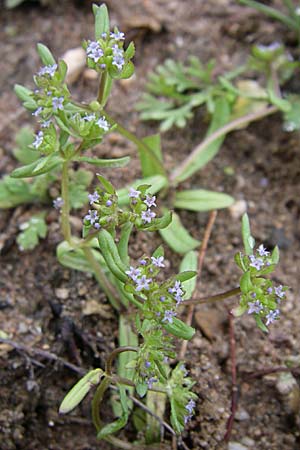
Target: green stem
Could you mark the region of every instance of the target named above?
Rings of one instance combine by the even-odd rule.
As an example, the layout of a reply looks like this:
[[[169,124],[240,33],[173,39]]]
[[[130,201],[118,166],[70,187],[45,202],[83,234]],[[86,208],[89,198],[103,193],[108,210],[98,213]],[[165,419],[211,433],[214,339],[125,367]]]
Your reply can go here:
[[[98,91],[97,100],[101,105],[102,107],[103,105],[103,101],[105,90],[106,83],[107,77],[107,73],[106,71],[102,73],[100,80],[99,87]]]
[[[110,378],[106,377],[100,384],[97,388],[94,396],[92,402],[92,417],[93,423],[96,429],[97,433],[101,430],[102,426],[102,424],[100,416],[100,405],[102,401],[105,392],[108,388],[111,382]]]
[[[103,110],[103,114],[108,121],[111,125],[116,125],[116,129],[117,129],[119,133],[135,144],[137,147],[139,152],[144,151],[147,155],[159,169],[159,174],[163,175],[167,178],[167,175],[162,163],[153,152],[150,147],[146,144],[140,139],[117,122],[108,114],[104,111]]]
[[[220,128],[214,132],[202,141],[192,152],[173,172],[170,177],[170,181],[175,185],[177,185],[178,181],[186,169],[193,164],[194,161],[198,159],[199,155],[211,144],[217,139],[226,134],[250,123],[265,117],[278,111],[278,107],[274,106],[268,106],[256,112],[247,114],[232,121]]]
[[[118,311],[120,311],[121,303],[118,297],[119,297],[113,285],[109,281],[94,256],[91,248],[87,247],[83,247],[82,249],[87,260],[90,264],[94,272],[95,277],[114,308]]]
[[[105,371],[108,376],[111,376],[112,372],[112,365],[115,359],[120,353],[130,351],[134,352],[138,352],[139,349],[137,347],[127,346],[122,346],[124,347],[119,347],[114,350],[113,351],[109,356],[106,362],[106,366]]]
[[[294,20],[286,15],[277,10],[276,9],[263,4],[257,1],[251,0],[239,0],[239,3],[253,8],[260,12],[261,12],[274,19],[280,21],[286,25],[289,28],[293,30],[297,31],[297,27]]]
[[[62,170],[61,193],[63,201],[61,218],[62,232],[65,240],[70,243],[71,241],[71,230],[69,216],[70,212],[69,193],[69,177],[68,175],[69,161],[65,161],[63,164]]]
[[[182,304],[183,306],[188,305],[198,304],[215,302],[216,301],[220,301],[224,300],[233,296],[235,296],[241,293],[240,287],[238,287],[216,295],[204,297],[199,299],[184,301]]]

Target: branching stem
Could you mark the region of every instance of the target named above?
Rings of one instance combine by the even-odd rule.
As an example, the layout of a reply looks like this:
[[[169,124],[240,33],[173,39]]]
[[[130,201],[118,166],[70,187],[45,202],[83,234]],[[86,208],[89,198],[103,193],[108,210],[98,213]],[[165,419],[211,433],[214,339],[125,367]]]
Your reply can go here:
[[[205,303],[209,303],[217,301],[222,301],[226,299],[237,295],[241,293],[240,286],[236,288],[232,289],[222,293],[211,296],[203,297],[199,299],[188,300],[183,302],[182,305],[200,304]]]

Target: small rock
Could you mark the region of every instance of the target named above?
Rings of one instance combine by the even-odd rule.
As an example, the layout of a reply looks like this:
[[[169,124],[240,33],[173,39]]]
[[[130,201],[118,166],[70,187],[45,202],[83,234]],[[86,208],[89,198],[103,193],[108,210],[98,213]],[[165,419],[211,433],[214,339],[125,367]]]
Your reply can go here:
[[[125,79],[121,79],[119,82],[122,87],[126,91],[133,88],[136,83],[136,75],[134,74],[129,78]]]
[[[229,211],[232,218],[235,219],[239,219],[247,210],[247,203],[245,200],[241,199],[242,200],[237,200],[233,205],[229,207]]]
[[[254,447],[255,445],[255,441],[252,439],[248,437],[243,437],[241,442],[246,446],[250,447]]]
[[[84,79],[88,81],[93,81],[97,79],[99,75],[98,74],[95,70],[91,69],[87,68],[89,69],[85,69],[83,75]]]
[[[57,288],[56,290],[55,288],[55,293],[57,297],[58,298],[62,300],[66,300],[69,296],[69,290],[65,288]]]
[[[239,421],[243,421],[251,419],[250,418],[250,417],[247,411],[243,409],[239,409],[236,413],[235,416],[235,420]]]
[[[229,442],[228,449],[229,450],[248,450],[248,447],[245,446],[238,442]]]
[[[223,316],[214,309],[204,310],[195,313],[195,318],[196,322],[201,331],[205,337],[211,341],[215,339],[218,335],[222,326]]]
[[[66,82],[71,84],[75,82],[78,78],[82,72],[85,66],[86,62],[86,53],[82,47],[78,47],[69,50],[65,52],[62,58],[66,63],[68,67],[67,69]]]
[[[84,315],[88,316],[89,315],[97,314],[106,319],[111,319],[113,316],[112,311],[110,305],[102,304],[95,300],[89,300],[85,305],[82,311]]]

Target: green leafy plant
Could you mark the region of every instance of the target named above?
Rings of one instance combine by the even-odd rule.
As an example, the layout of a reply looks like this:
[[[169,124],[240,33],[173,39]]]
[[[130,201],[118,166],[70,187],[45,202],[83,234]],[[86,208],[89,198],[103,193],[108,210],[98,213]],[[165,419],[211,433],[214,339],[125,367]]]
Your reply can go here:
[[[205,138],[178,167],[174,169],[169,178],[175,186],[186,179],[205,166],[219,151],[226,135],[231,132],[247,126],[251,123],[276,112],[282,112],[284,129],[288,131],[293,131],[299,128],[298,114],[299,110],[299,95],[286,93],[282,94],[281,89],[299,67],[299,63],[293,60],[282,44],[274,43],[268,46],[256,45],[251,49],[251,53],[245,65],[215,78],[214,73],[215,63],[211,61],[205,65],[197,57],[191,57],[186,64],[169,60],[156,68],[155,72],[151,73],[147,85],[147,91],[137,105],[142,120],[156,120],[161,122],[160,129],[165,132],[173,126],[185,127],[188,121],[193,115],[195,108],[201,107],[205,108],[205,112],[210,118],[210,122]],[[207,205],[211,206],[208,198]],[[178,208],[178,202],[174,204]]]
[[[269,6],[257,1],[253,0],[237,0],[239,4],[241,4],[253,8],[269,17],[282,23],[288,27],[292,31],[296,32],[297,36],[298,42],[300,42],[300,13],[299,4],[297,7],[292,0],[282,0],[282,4],[284,5],[284,12],[276,8]]]
[[[183,362],[177,360],[174,368],[170,363],[170,358],[176,360],[175,339],[190,340],[195,332],[194,328],[180,319],[181,307],[201,301],[191,298],[196,290],[197,257],[193,250],[186,254],[176,275],[163,276],[162,270],[165,266],[164,249],[160,246],[150,255],[144,255],[132,264],[129,257],[129,244],[132,233],[161,231],[172,236],[170,243],[181,237],[180,252],[185,253],[198,244],[180,224],[178,216],[172,222],[172,211],[164,205],[159,211],[155,192],[177,186],[177,178],[173,176],[173,185],[166,174],[163,164],[159,136],[151,136],[140,140],[122,127],[104,110],[114,80],[129,77],[133,72],[134,45],[130,43],[124,50],[124,34],[116,28],[111,33],[106,5],[93,5],[95,20],[95,40],[84,42],[88,66],[99,73],[99,87],[97,99],[89,104],[74,101],[64,80],[67,68],[63,61],[56,62],[49,49],[38,43],[38,51],[43,65],[34,78],[36,88],[33,92],[17,84],[15,91],[25,106],[37,119],[41,128],[36,134],[27,156],[18,150],[15,154],[24,165],[12,171],[8,183],[21,181],[31,191],[35,179],[50,176],[52,181],[60,181],[60,194],[54,201],[54,207],[59,211],[63,240],[57,247],[57,258],[63,266],[93,274],[113,307],[119,314],[119,346],[108,356],[105,368],[96,368],[87,373],[67,394],[60,407],[61,414],[71,412],[93,388],[92,419],[99,439],[104,439],[121,448],[128,448],[127,444],[113,435],[126,426],[136,401],[135,393],[145,400],[138,401],[139,406],[152,416],[145,419],[144,435],[147,443],[159,441],[161,437],[156,419],[161,423],[166,413],[166,403],[170,403],[170,425],[164,424],[174,436],[179,436],[195,411],[197,395],[192,392],[194,382],[188,375]],[[278,298],[284,298],[286,287],[274,287],[264,276],[273,271],[278,261],[278,250],[274,250],[271,256],[263,246],[258,247],[258,257],[253,254],[254,245],[247,217],[243,221],[244,256],[240,254],[235,260],[244,273],[239,287],[207,300],[221,300],[241,293],[238,315],[246,311],[254,316],[259,327],[264,331],[279,315]],[[87,152],[99,144],[112,129],[118,131],[137,145],[144,177],[118,192],[107,178],[98,173],[95,190],[87,195],[86,189],[91,181],[91,174],[84,169],[73,169],[82,163],[91,164],[101,169],[122,167],[129,162],[129,158],[101,159]],[[175,193],[173,206],[196,211],[228,205],[233,200],[224,194],[206,192],[202,190],[181,191]],[[45,214],[41,212],[22,225],[18,243],[24,249],[32,249],[38,239],[46,236]],[[87,196],[91,207],[84,217],[81,237],[72,233],[70,207],[80,207]],[[113,408],[115,419],[112,423],[104,424],[100,415],[102,402],[108,389],[112,390]],[[180,175],[182,179],[187,178],[192,170],[188,163]],[[118,368],[114,371],[113,364],[118,357]]]

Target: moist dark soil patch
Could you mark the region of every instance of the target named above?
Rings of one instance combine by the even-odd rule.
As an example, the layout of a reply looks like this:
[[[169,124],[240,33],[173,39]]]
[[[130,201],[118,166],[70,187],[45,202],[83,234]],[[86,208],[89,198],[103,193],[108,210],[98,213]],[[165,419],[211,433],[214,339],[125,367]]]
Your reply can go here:
[[[281,250],[281,262],[275,276],[276,282],[290,286],[280,321],[273,326],[268,337],[257,330],[251,317],[235,321],[239,397],[237,414],[230,440],[244,445],[235,449],[296,450],[300,448],[299,425],[299,405],[293,406],[288,396],[280,395],[276,386],[278,373],[251,380],[241,376],[246,372],[281,366],[291,356],[299,356],[300,309],[298,295],[300,286],[299,275],[300,238],[299,133],[283,133],[280,117],[275,115],[230,135],[216,158],[184,185],[187,189],[195,186],[226,192],[246,202],[257,242],[272,246],[278,243]],[[48,208],[49,235],[33,252],[20,253],[15,243],[18,224],[30,211],[38,211],[39,205],[1,212],[0,227],[2,243],[0,290],[0,328],[16,342],[50,352],[85,370],[103,365],[107,354],[117,345],[118,320],[94,279],[85,274],[65,269],[58,264],[55,257],[55,247],[61,239],[57,214]],[[294,38],[281,26],[250,10],[239,7],[231,0],[147,1],[107,1],[113,22],[137,42],[136,78],[126,83],[116,83],[109,105],[110,112],[127,127],[143,136],[157,131],[157,124],[140,124],[133,108],[144,86],[148,72],[168,57],[185,60],[190,53],[205,60],[216,58],[218,70],[229,69],[243,60],[252,42],[268,43],[284,39],[294,52]],[[1,389],[0,406],[1,450],[27,449],[80,450],[109,449],[111,445],[96,440],[91,422],[88,399],[69,416],[58,416],[58,407],[64,395],[80,376],[63,364],[0,345]],[[67,50],[79,46],[82,39],[92,37],[93,21],[90,2],[66,1],[43,8],[38,3],[28,2],[12,11],[1,10],[0,33],[5,64],[1,68],[0,122],[1,144],[0,174],[9,173],[15,165],[12,153],[15,132],[20,127],[33,122],[20,106],[12,91],[15,82],[32,87],[32,74],[38,70],[39,64],[35,48],[37,41],[47,44],[57,57]],[[199,396],[196,414],[183,435],[183,439],[190,449],[228,449],[223,440],[230,411],[231,393],[231,369],[227,310],[234,302],[197,307],[194,324],[198,331],[188,346],[187,365],[196,382],[195,389]],[[240,221],[232,211],[221,211],[218,215],[206,256],[201,282],[198,286],[199,297],[220,292],[237,285],[239,274],[233,262],[234,253],[241,249]],[[170,168],[185,157],[200,141],[205,131],[203,119],[198,112],[185,130],[173,130],[163,136],[163,146],[166,164]],[[141,174],[134,147],[122,137],[108,137],[98,152],[102,156],[130,155],[133,159],[127,168],[105,172],[119,188]],[[160,242],[159,238],[139,233],[131,243],[131,255],[133,259],[154,249]],[[181,212],[181,218],[194,237],[202,239],[208,215]],[[82,77],[71,87],[76,98],[91,100],[97,89],[96,82]],[[180,258],[167,249],[166,254],[170,274],[178,269]],[[86,315],[86,308],[92,300],[104,305],[96,314]],[[107,420],[112,419],[109,400],[103,406],[102,416]],[[124,440],[135,438],[130,424],[121,435]],[[167,435],[166,444],[160,448],[172,448]],[[233,175],[228,175],[224,167],[233,168]]]

